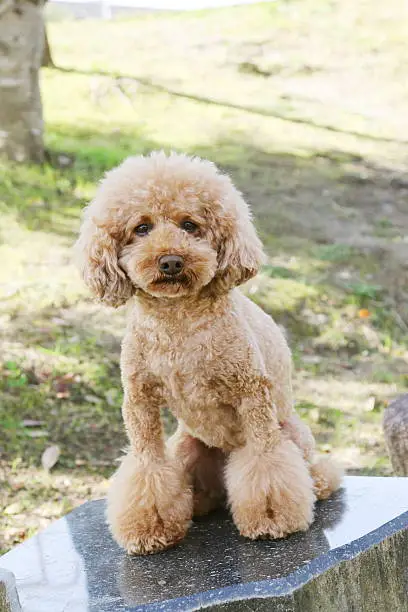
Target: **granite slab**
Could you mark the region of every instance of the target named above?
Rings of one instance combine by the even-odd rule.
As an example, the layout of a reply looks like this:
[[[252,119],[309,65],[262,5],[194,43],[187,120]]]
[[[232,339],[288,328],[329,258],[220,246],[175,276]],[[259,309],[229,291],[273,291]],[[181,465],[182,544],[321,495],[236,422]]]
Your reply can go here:
[[[148,557],[128,557],[114,542],[105,523],[105,500],[88,502],[0,558],[0,567],[13,572],[16,578],[18,595],[24,612],[117,612],[194,610],[204,608],[216,610],[278,610],[282,612],[318,610],[366,610],[370,612],[408,611],[408,478],[345,477],[344,486],[332,499],[317,504],[316,519],[309,531],[278,541],[249,541],[240,537],[228,513],[215,513],[194,522],[185,540],[173,549]],[[383,597],[379,591],[383,589],[388,592]]]

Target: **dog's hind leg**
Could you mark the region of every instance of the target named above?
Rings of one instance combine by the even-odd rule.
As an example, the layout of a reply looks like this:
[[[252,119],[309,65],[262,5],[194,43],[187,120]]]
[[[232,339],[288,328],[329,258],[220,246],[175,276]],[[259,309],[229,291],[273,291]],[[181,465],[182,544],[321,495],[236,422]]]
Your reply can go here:
[[[178,458],[181,462],[188,475],[194,491],[194,516],[202,516],[224,505],[226,501],[226,494],[223,475],[226,456],[224,452],[217,448],[211,448],[187,432],[182,423],[179,423],[178,429],[172,437],[168,440],[167,445],[169,452],[174,458]]]
[[[297,413],[293,411],[287,418],[279,423],[282,433],[296,444],[301,451],[304,459],[309,463],[312,461],[315,451],[315,441],[311,431],[307,424],[303,422]]]
[[[314,489],[317,499],[326,499],[341,486],[343,471],[330,457],[323,457],[316,459],[315,454],[315,442],[311,431],[307,424],[302,421],[297,413],[293,412],[286,420],[280,423],[282,432],[300,448],[304,458],[309,466],[309,470],[313,480],[314,485]]]

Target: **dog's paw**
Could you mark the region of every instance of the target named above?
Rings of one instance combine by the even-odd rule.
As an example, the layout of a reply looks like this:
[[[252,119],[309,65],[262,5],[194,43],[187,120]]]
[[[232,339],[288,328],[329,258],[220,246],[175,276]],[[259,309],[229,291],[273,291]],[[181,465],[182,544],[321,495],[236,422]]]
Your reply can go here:
[[[182,540],[186,534],[189,524],[189,520],[178,524],[164,522],[161,516],[158,513],[155,517],[149,516],[150,529],[146,529],[146,524],[142,530],[140,525],[134,526],[134,528],[127,536],[122,532],[121,544],[125,549],[129,555],[144,555],[156,553],[174,546]]]
[[[296,507],[287,502],[283,507],[279,507],[275,500],[272,498],[266,500],[266,504],[261,507],[239,508],[234,514],[234,521],[241,535],[251,539],[276,539],[283,538],[294,532],[301,531],[306,531],[309,527],[313,520],[313,505],[307,504],[307,506],[302,508]]]
[[[108,496],[107,517],[112,534],[118,543],[131,554],[150,554],[177,544],[187,532],[193,514],[193,503],[192,490],[187,484],[184,472],[177,463],[166,462],[162,464],[145,463],[129,453],[123,460],[112,481]]]
[[[111,512],[109,516],[112,533],[119,544],[130,554],[150,554],[174,546],[185,536],[191,521],[192,511],[192,497],[190,489],[184,489],[174,495],[170,505],[158,507],[157,505],[145,505],[141,499],[139,503],[133,504],[125,511],[115,515]]]
[[[248,446],[233,452],[227,467],[226,476],[229,499],[234,521],[241,534],[251,539],[266,538],[282,538],[294,532],[307,530],[313,520],[315,496],[311,476],[299,450],[291,441],[285,440],[274,449],[261,454],[255,452]]]

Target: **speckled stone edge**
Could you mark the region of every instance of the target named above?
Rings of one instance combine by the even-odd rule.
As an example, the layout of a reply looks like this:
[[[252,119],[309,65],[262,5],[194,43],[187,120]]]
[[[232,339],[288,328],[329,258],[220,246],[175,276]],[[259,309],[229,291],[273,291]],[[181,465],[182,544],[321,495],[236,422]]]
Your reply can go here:
[[[273,598],[285,598],[311,581],[317,578],[329,570],[345,561],[349,561],[397,533],[408,529],[408,511],[378,528],[354,541],[326,553],[307,563],[287,576],[277,579],[252,582],[203,592],[162,602],[153,602],[129,608],[133,612],[154,612],[191,611],[206,608],[217,608],[222,605],[243,602],[247,600],[259,600]]]
[[[341,562],[305,584],[292,594],[290,605],[286,607],[285,612],[349,612],[353,610],[360,612],[408,612],[408,589],[407,578],[408,556],[408,530],[405,529],[392,534],[380,542],[350,559]],[[275,612],[275,607],[272,608],[267,612]]]
[[[13,573],[0,567],[0,612],[18,612],[22,611],[19,601],[16,588],[16,581]]]

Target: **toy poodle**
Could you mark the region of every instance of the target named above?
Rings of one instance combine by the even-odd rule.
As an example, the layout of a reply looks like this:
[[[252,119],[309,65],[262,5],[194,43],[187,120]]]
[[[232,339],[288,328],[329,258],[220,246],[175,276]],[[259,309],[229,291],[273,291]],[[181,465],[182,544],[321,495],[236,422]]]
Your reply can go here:
[[[329,459],[315,461],[313,435],[294,410],[291,381],[291,355],[282,331],[271,318],[236,288],[256,274],[263,260],[262,246],[252,223],[249,208],[232,181],[211,162],[181,154],[157,152],[149,156],[131,157],[105,176],[85,213],[76,250],[84,281],[103,303],[117,307],[131,300],[130,316],[122,346],[121,368],[124,396],[122,411],[130,446],[112,480],[108,496],[107,516],[113,536],[130,554],[149,554],[174,545],[185,536],[193,516],[202,515],[228,502],[238,532],[249,538],[281,538],[293,532],[307,530],[313,519],[315,499],[325,499],[340,486],[341,473]],[[175,434],[166,442],[162,427],[161,409],[167,406],[179,422]]]

